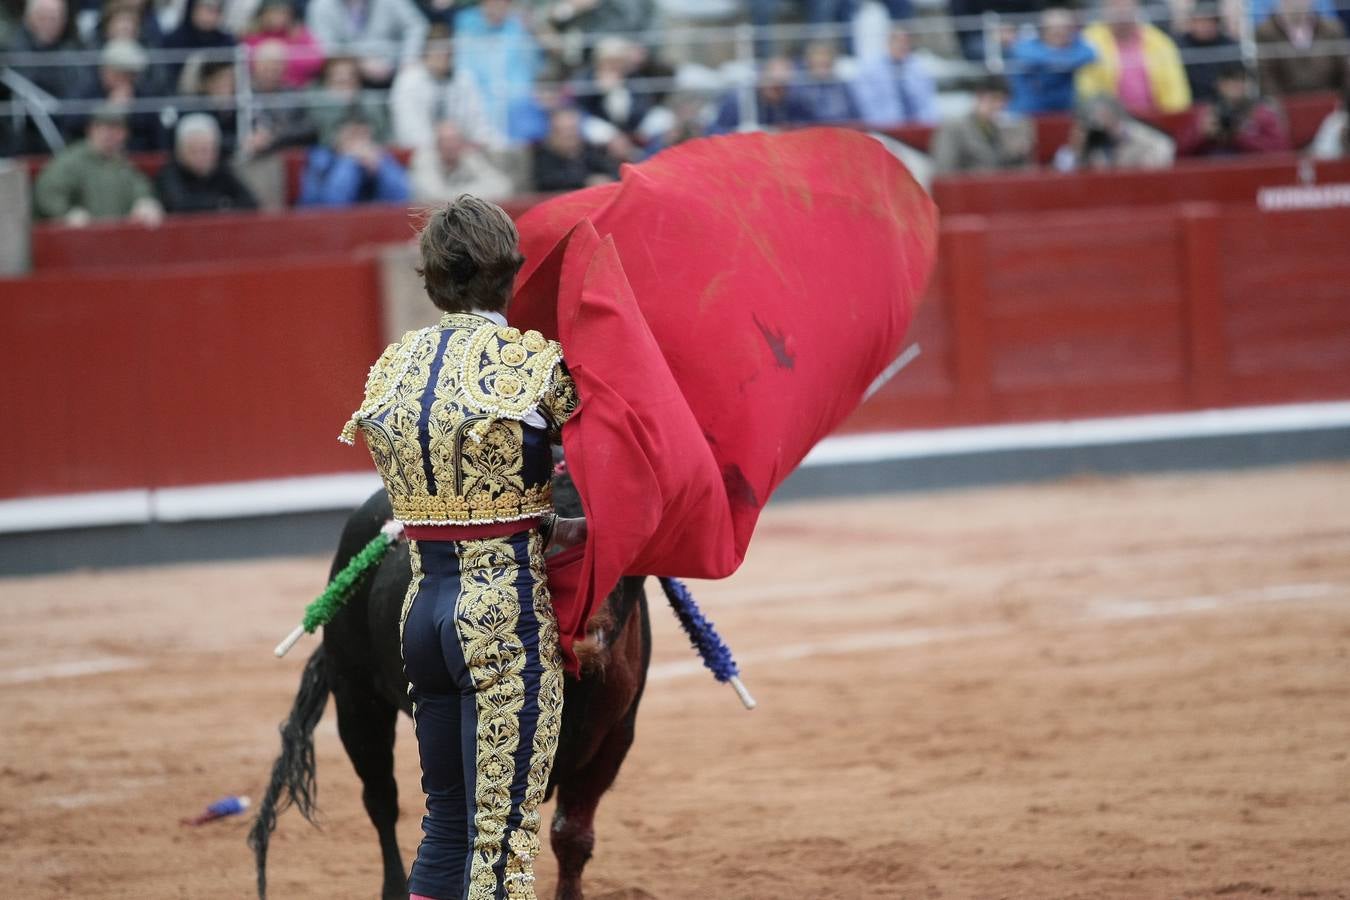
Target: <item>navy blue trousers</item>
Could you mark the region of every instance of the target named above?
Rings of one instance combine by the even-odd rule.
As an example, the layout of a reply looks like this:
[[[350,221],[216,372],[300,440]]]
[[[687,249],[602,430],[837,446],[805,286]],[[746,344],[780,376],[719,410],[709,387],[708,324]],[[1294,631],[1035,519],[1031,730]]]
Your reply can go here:
[[[561,727],[563,666],[538,532],[532,530],[501,538],[455,542],[411,541],[413,578],[403,608],[402,642],[427,801],[422,840],[409,879],[410,892],[442,900],[535,900],[533,862],[539,851],[540,811]]]

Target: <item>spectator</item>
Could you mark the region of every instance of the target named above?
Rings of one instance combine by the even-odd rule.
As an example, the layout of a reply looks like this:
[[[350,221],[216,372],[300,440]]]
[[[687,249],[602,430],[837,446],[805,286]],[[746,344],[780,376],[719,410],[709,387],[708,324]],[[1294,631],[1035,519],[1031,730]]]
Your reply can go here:
[[[145,97],[147,91],[143,77],[148,67],[147,53],[133,41],[116,40],[109,43],[100,52],[97,84],[92,87],[86,95],[87,100],[105,100],[124,108]],[[149,152],[163,149],[166,143],[160,116],[148,110],[128,113],[129,133],[126,148],[132,152]]]
[[[549,127],[543,111],[534,99],[534,84],[539,68],[539,49],[522,16],[513,6],[513,0],[482,0],[480,5],[462,10],[455,17],[454,58],[457,66],[471,76],[483,100],[483,106],[491,127],[511,144],[530,143],[543,136]]]
[[[495,202],[509,197],[514,189],[510,177],[495,167],[482,152],[471,145],[457,125],[449,121],[443,121],[435,127],[435,139],[433,143],[420,146],[412,157],[411,180],[414,199],[423,203],[446,203],[460,195],[467,193]]]
[[[1339,108],[1330,113],[1322,122],[1309,149],[1310,155],[1316,159],[1330,160],[1350,157],[1350,88],[1342,97]]]
[[[127,40],[134,41],[145,47],[162,47],[165,36],[149,5],[139,0],[114,0],[103,6],[97,30],[98,42],[101,46],[112,40]]]
[[[385,87],[392,82],[397,66],[414,63],[424,44],[428,28],[427,19],[410,0],[309,0],[306,16],[309,29],[329,54],[352,54],[359,58],[362,78],[372,86]]]
[[[662,107],[669,115],[649,117],[643,128],[650,129],[646,135],[646,150],[650,153],[708,134],[709,110],[705,98],[694,93],[676,92],[669,97],[667,103]]]
[[[1290,139],[1281,116],[1258,96],[1247,72],[1240,64],[1230,64],[1216,79],[1217,100],[1212,104],[1199,105],[1193,111],[1191,121],[1178,140],[1178,151],[1185,156],[1220,156],[1291,150]]]
[[[590,35],[601,35],[644,32],[651,28],[654,6],[653,0],[560,0],[546,4],[545,15],[548,23],[558,31],[573,30]]]
[[[250,68],[255,106],[254,118],[250,124],[242,155],[246,159],[268,155],[281,148],[313,143],[317,135],[317,129],[306,107],[285,96],[285,71],[289,56],[288,48],[280,41],[263,41],[255,47],[251,56]]]
[[[1084,38],[1096,51],[1097,61],[1079,70],[1076,77],[1077,92],[1081,99],[1104,94],[1116,97],[1132,115],[1142,116],[1183,111],[1191,104],[1190,90],[1176,44],[1160,29],[1139,19],[1137,0],[1105,0],[1102,9],[1105,21],[1091,25],[1084,32]]]
[[[113,42],[134,43],[146,48],[156,48],[162,46],[164,39],[157,22],[148,7],[135,0],[115,0],[104,7],[97,33],[99,47],[104,47]],[[166,96],[174,94],[173,68],[163,62],[149,64],[138,80],[139,93],[148,96]]]
[[[1253,25],[1258,26],[1268,20],[1276,11],[1280,0],[1247,0],[1245,5]],[[1338,4],[1337,0],[1313,0],[1312,7],[1319,16],[1329,18],[1336,17]]]
[[[396,77],[389,96],[394,144],[406,147],[431,146],[436,126],[441,121],[452,121],[468,141],[480,147],[498,149],[505,145],[504,137],[493,129],[484,112],[482,98],[474,81],[468,73],[454,65],[454,48],[448,26],[438,23],[431,26],[421,61],[403,68]]]
[[[863,4],[860,0],[806,0],[803,4],[806,22],[813,27],[807,32],[825,39],[854,23]],[[914,9],[911,0],[880,0],[890,19],[894,21],[904,21],[913,17]],[[750,7],[752,22],[772,24],[777,4],[769,0],[751,0]]]
[[[352,111],[339,126],[331,146],[322,145],[309,151],[303,175],[298,205],[343,207],[372,202],[406,202],[411,198],[407,175],[395,159],[375,141],[372,124],[357,111]]]
[[[1069,143],[1059,150],[1054,160],[1056,168],[1062,171],[1085,169],[1158,169],[1172,166],[1175,156],[1175,144],[1170,137],[1130,117],[1115,98],[1101,96],[1088,99],[1080,106],[1070,133]]]
[[[43,169],[35,184],[34,203],[38,217],[45,219],[61,219],[71,226],[83,226],[94,220],[126,218],[153,227],[162,221],[163,211],[155,197],[149,180],[127,160],[124,152],[129,130],[125,113],[118,107],[106,105],[95,112],[87,125],[86,139],[71,145],[61,152]]]
[[[962,54],[968,60],[981,63],[986,61],[987,48],[985,47],[983,25],[975,19],[987,13],[996,13],[1000,15],[1012,15],[1029,16],[1039,12],[1049,4],[1042,0],[949,0],[948,6],[950,15],[969,19],[957,29],[957,36]]]
[[[937,122],[936,85],[934,78],[924,63],[913,55],[909,32],[898,24],[889,30],[888,55],[863,62],[853,86],[856,100],[863,122],[876,127],[891,127],[906,124],[933,124]]]
[[[1194,5],[1187,19],[1186,30],[1177,40],[1178,47],[1186,59],[1185,68],[1194,101],[1210,103],[1216,99],[1215,81],[1218,73],[1224,66],[1240,59],[1240,50],[1237,42],[1228,35],[1217,5],[1206,0]]]
[[[715,69],[736,57],[733,27],[743,21],[745,5],[741,0],[656,0],[659,14],[659,20],[656,30],[662,34],[660,53],[668,63],[676,67],[689,63]],[[764,0],[751,0],[752,5]]]
[[[7,50],[15,53],[51,55],[52,60],[58,59],[57,54],[83,50],[83,46],[75,36],[69,19],[65,0],[28,0],[22,23]],[[20,65],[12,67],[18,74],[58,100],[76,99],[85,94],[90,80],[86,77],[87,69],[79,66],[55,65]]]
[[[324,64],[321,85],[314,91],[309,116],[317,128],[320,143],[332,144],[340,125],[354,108],[372,126],[375,142],[382,143],[388,140],[389,131],[386,104],[382,98],[366,94],[363,90],[360,65],[355,58],[344,56],[332,56]]]
[[[207,103],[204,113],[216,121],[220,138],[220,151],[223,156],[230,157],[235,153],[237,143],[236,88],[234,63],[227,61],[203,62],[199,60],[189,60],[183,71],[183,93],[204,99]]]
[[[936,171],[943,174],[1022,168],[1031,166],[1036,132],[1030,119],[1006,115],[1008,89],[1002,79],[991,77],[976,85],[974,108],[968,115],[943,122],[933,135],[932,150]]]
[[[1350,82],[1350,57],[1345,48],[1345,29],[1338,20],[1315,12],[1309,0],[1280,0],[1278,11],[1256,29],[1260,60],[1259,65],[1261,87],[1267,96],[1277,97],[1315,91],[1342,91]]]
[[[807,43],[804,54],[804,75],[789,89],[809,112],[809,120],[817,122],[851,122],[861,119],[861,114],[849,87],[837,77],[835,70],[837,55],[834,41],[825,39],[817,39]]]
[[[593,54],[593,68],[578,92],[578,105],[585,115],[610,123],[619,132],[630,138],[637,134],[654,107],[653,96],[649,93],[632,89],[628,82],[638,58],[632,43],[622,38],[608,37],[597,42]]]
[[[161,34],[166,36],[179,27],[185,16],[187,0],[148,0],[147,8],[154,15]]]
[[[185,213],[257,209],[257,201],[222,160],[220,130],[215,119],[205,114],[189,114],[179,121],[176,133],[174,156],[158,173],[155,180],[156,193],[168,213]]]
[[[234,37],[222,28],[222,10],[223,0],[188,0],[182,23],[164,39],[165,49],[190,50],[223,50],[233,47],[236,42]],[[169,63],[172,81],[176,85],[183,66],[181,62]],[[220,52],[218,58],[228,58],[229,54]]]
[[[1041,14],[1039,35],[1014,42],[1008,54],[1011,94],[1009,109],[1019,114],[1032,115],[1073,110],[1074,105],[1074,73],[1096,60],[1096,51],[1078,34],[1073,12],[1062,8],[1050,8]]]
[[[533,159],[534,189],[546,192],[571,190],[613,181],[618,177],[618,164],[601,148],[587,144],[582,137],[580,114],[574,109],[562,108],[552,112],[548,137],[534,146]]]
[[[300,89],[312,83],[323,70],[324,52],[318,41],[305,25],[297,20],[293,0],[263,0],[253,27],[244,41],[252,51],[265,41],[277,41],[286,46],[288,55],[283,80],[285,88]]]
[[[794,70],[790,61],[782,57],[773,57],[763,62],[758,84],[753,94],[754,118],[748,122],[742,120],[742,92],[734,90],[723,98],[711,130],[714,133],[730,132],[751,126],[769,127],[812,122],[812,111],[799,96],[793,94],[789,88],[794,78]]]

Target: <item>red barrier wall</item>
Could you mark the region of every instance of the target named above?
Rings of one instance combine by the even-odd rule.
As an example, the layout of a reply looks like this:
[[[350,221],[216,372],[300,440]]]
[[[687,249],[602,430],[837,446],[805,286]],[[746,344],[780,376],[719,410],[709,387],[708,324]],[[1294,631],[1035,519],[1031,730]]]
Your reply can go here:
[[[403,210],[367,210],[178,221],[154,233],[122,225],[87,231],[39,230],[48,271],[28,279],[0,281],[0,329],[8,351],[0,357],[7,420],[13,425],[0,470],[0,497],[216,482],[365,469],[364,457],[338,445],[333,438],[359,396],[366,369],[381,347],[377,268],[360,247],[409,233]],[[1262,213],[1250,206],[1226,203],[999,215],[949,215],[944,219],[938,268],[910,336],[924,348],[920,358],[845,424],[850,431],[1010,421],[1350,397],[1350,285],[1344,277],[1345,235],[1350,233],[1350,209]]]
[[[1269,213],[1209,204],[1147,210],[1048,213],[1035,216],[954,217],[944,220],[939,266],[910,335],[924,350],[918,361],[862,408],[843,427],[850,431],[1079,417],[1285,402],[1350,398],[1350,283],[1344,276],[1346,235],[1350,233],[1350,209]]]
[[[160,228],[152,229],[118,223],[102,223],[76,230],[57,224],[40,224],[33,229],[34,271],[43,272],[130,267],[142,268],[147,265],[214,263],[224,259],[241,261],[343,256],[371,245],[395,243],[413,239],[419,214],[400,205],[371,205],[345,209],[311,209],[286,212],[210,214],[169,217]],[[524,196],[505,203],[504,208],[515,217],[538,202],[538,197]]]
[[[1022,213],[1046,210],[1098,209],[1106,207],[1157,207],[1199,201],[1252,207],[1261,188],[1301,184],[1309,176],[1317,183],[1350,183],[1350,160],[1314,162],[1301,160],[1292,153],[1215,161],[1183,161],[1170,169],[1155,171],[1090,172],[1069,174],[1040,172],[1006,173],[935,179],[931,193],[945,216],[968,214]]]
[[[334,438],[359,397],[366,368],[380,349],[377,275],[374,262],[332,260],[321,263],[220,265],[181,270],[60,275],[0,283],[0,333],[6,335],[0,370],[11,428],[0,473],[0,497],[151,486],[181,485],[339,471],[362,464]]]

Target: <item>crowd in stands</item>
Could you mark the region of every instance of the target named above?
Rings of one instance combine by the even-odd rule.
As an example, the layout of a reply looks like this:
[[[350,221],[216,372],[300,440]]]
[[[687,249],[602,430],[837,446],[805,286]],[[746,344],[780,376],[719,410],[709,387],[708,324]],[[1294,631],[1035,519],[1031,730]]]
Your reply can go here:
[[[1080,8],[1047,5],[1046,0],[947,0],[952,16],[1011,16],[997,29],[938,17],[905,0],[866,4],[884,24],[869,37],[856,26],[869,11],[852,0],[474,0],[150,0],[0,0],[0,105],[0,155],[54,155],[35,182],[36,215],[73,224],[122,216],[153,225],[166,213],[273,207],[283,200],[278,153],[292,147],[305,155],[298,205],[335,207],[367,202],[438,202],[467,191],[496,199],[533,191],[563,191],[616,179],[621,165],[699,135],[820,123],[857,123],[876,128],[935,125],[930,151],[939,174],[1031,168],[1053,148],[1036,148],[1035,116],[1072,113],[1070,139],[1053,154],[1056,169],[1169,166],[1177,158],[1292,150],[1280,103],[1293,94],[1333,91],[1350,100],[1350,58],[1344,22],[1329,0],[1250,0],[1237,10],[1205,0],[1180,0],[1166,10],[1142,9],[1138,0],[1105,0]],[[1324,157],[1350,153],[1345,101],[1322,126],[1309,152]],[[152,181],[142,176],[126,155],[154,151],[169,157]],[[1250,14],[1256,66],[1247,69],[1235,31]],[[1148,122],[1169,113],[1188,116],[1180,134],[1165,135]],[[727,27],[745,21],[760,27],[752,33]]]

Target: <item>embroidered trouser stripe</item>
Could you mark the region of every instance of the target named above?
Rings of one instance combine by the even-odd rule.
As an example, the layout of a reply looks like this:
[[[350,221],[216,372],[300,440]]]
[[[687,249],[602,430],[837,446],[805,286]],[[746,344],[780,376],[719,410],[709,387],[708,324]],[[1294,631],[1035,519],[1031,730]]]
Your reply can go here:
[[[403,626],[405,664],[417,708],[416,723],[428,807],[423,839],[410,879],[411,890],[441,900],[535,900],[532,864],[539,851],[539,812],[561,725],[562,663],[537,533],[525,532],[508,538],[457,543],[420,542],[424,574]]]
[[[534,618],[534,628],[522,623],[519,633],[527,658],[525,673],[526,705],[523,711],[520,743],[516,752],[512,796],[520,799],[508,820],[507,855],[500,865],[500,878],[505,887],[507,900],[530,900],[534,898],[532,865],[540,850],[540,824],[539,807],[543,800],[560,732],[563,691],[561,654],[558,645],[557,627],[545,578],[542,538],[532,531],[528,542],[515,546],[519,570],[528,577],[521,585],[522,619]]]

